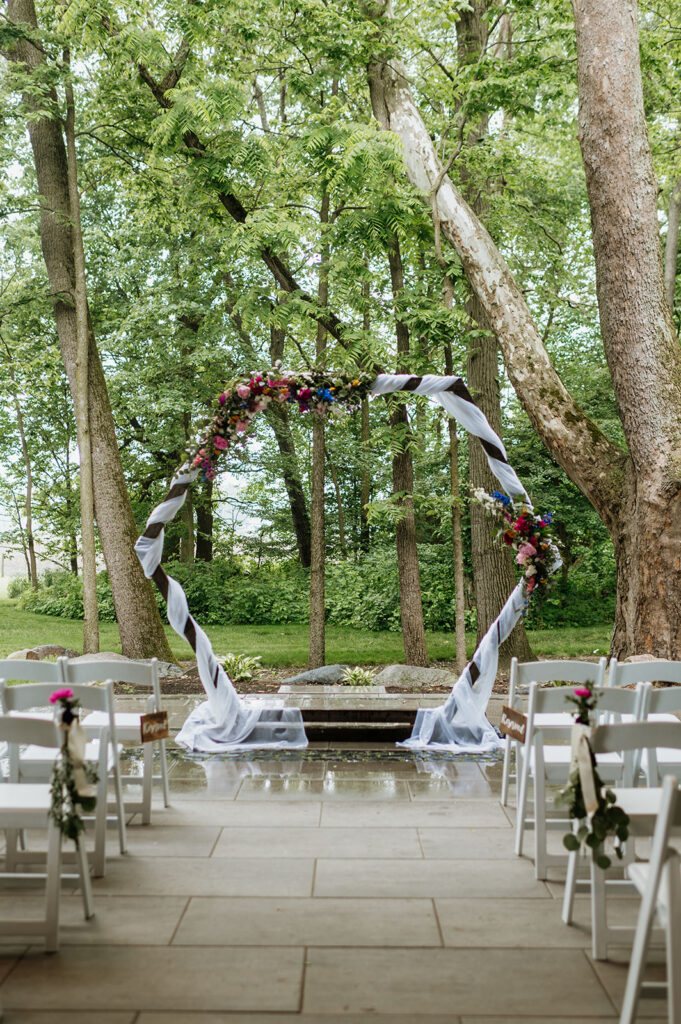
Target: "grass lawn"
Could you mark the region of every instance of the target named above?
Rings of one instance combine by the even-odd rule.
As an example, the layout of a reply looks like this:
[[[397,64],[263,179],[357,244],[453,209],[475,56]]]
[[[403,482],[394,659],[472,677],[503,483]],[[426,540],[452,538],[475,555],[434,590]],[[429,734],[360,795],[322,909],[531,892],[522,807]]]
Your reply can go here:
[[[207,626],[206,630],[217,654],[232,653],[261,654],[263,665],[274,667],[305,664],[307,660],[308,629],[306,625],[244,626]],[[20,611],[15,601],[0,600],[0,659],[16,650],[51,643],[78,650],[82,649],[82,622]],[[399,663],[404,659],[401,633],[361,631],[350,627],[328,626],[326,639],[327,661],[365,665]],[[582,657],[608,654],[612,625],[605,624],[596,627],[535,630],[529,634],[532,647],[538,657]],[[454,633],[430,632],[426,635],[430,660],[449,660],[455,657]],[[117,624],[100,623],[100,650],[121,652]],[[173,652],[178,659],[187,660],[194,657],[190,647],[167,625],[166,630]],[[468,655],[474,651],[475,638],[471,633],[467,638]]]

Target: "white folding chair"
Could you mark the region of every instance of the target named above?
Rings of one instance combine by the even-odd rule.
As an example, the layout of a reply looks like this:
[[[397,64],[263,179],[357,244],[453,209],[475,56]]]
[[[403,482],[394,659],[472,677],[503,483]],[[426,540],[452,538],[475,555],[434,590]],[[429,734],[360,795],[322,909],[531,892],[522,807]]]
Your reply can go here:
[[[100,878],[105,873],[107,812],[107,791],[109,774],[113,777],[120,852],[125,853],[127,848],[124,806],[120,782],[119,753],[113,707],[113,683],[109,681],[100,686],[68,684],[84,709],[102,712],[106,723],[90,727],[84,726],[89,739],[86,749],[86,760],[96,766],[99,778],[96,808],[94,818],[94,842],[93,875]],[[47,706],[55,685],[50,683],[39,683],[10,686],[0,680],[0,706],[4,714],[15,714]],[[22,779],[38,780],[49,778],[56,754],[49,755],[38,746],[31,746],[18,758],[10,753],[10,782],[18,782]],[[7,855],[8,866],[16,857],[16,843],[9,841],[14,837],[8,836]],[[22,853],[20,859],[26,859],[26,854]]]
[[[6,659],[0,660],[0,679],[7,680],[16,680],[52,683],[58,685],[64,682],[64,659],[60,658],[55,662],[19,659]]]
[[[601,775],[602,759],[614,753],[630,757],[647,747],[654,748],[658,746],[681,750],[681,721],[671,722],[653,722],[637,721],[599,726],[593,731],[590,742]],[[610,926],[607,919],[607,894],[609,889],[631,888],[629,880],[608,879],[606,870],[599,867],[589,852],[589,885],[591,902],[592,952],[594,959],[606,960],[608,945],[619,945],[631,941],[633,930],[627,926]],[[630,832],[624,864],[631,873],[636,837],[652,835],[651,815],[647,811],[654,803],[660,789],[632,787],[630,782],[625,781],[625,785],[612,787],[617,802],[630,817]],[[563,921],[568,924],[572,923],[578,851],[570,853],[563,908]],[[647,684],[638,684],[642,688]]]
[[[91,682],[108,677],[118,682],[151,688],[147,704],[147,711],[163,711],[157,659],[153,658],[148,662],[137,662],[65,660],[64,671],[66,684]],[[164,804],[167,808],[170,804],[165,740],[147,742],[142,745],[144,756],[141,803],[137,804],[126,801],[128,811],[141,810],[142,824],[149,824],[151,820],[152,784],[156,781],[161,782]],[[140,714],[131,712],[114,712],[118,741],[141,744]],[[153,775],[153,752],[154,742],[158,743],[160,759],[160,775]],[[93,713],[84,720],[84,726],[100,724],[102,720],[102,713]]]
[[[511,662],[508,701],[509,706],[519,710],[531,683],[543,683],[561,681],[577,684],[591,683],[596,689],[606,685],[606,658],[602,656],[597,663],[565,660],[519,663],[515,656]],[[501,802],[502,806],[507,806],[509,785],[511,779],[516,781],[516,799],[518,795],[518,767],[519,743],[506,735],[502,777]],[[572,717],[566,705],[565,709],[558,712],[543,713],[537,716],[537,724],[561,727],[571,724]],[[514,752],[516,756],[516,773],[511,772],[511,756]]]
[[[646,682],[645,689],[642,719],[652,722],[679,722],[679,713],[681,713],[681,686],[673,686],[661,689],[653,689],[651,682]],[[648,786],[660,786],[663,776],[672,774],[681,779],[681,752],[676,748],[645,748],[641,751],[640,764]]]
[[[659,983],[643,982],[643,976],[654,918],[656,914],[665,932],[667,975],[668,1024],[678,1024],[681,1019],[681,858],[678,851],[669,845],[672,834],[681,832],[681,802],[678,779],[667,775],[663,780],[660,807],[654,831],[649,863],[632,863],[628,869],[630,877],[642,897],[635,934],[620,1020],[620,1024],[632,1024],[636,1018],[640,995],[647,989],[652,989],[655,995],[660,987]]]
[[[0,828],[6,830],[47,829],[45,909],[44,918],[36,920],[0,920],[0,935],[44,935],[47,952],[53,952],[58,950],[59,905],[61,874],[61,832],[50,816],[51,794],[49,783],[27,783],[9,782],[0,786]],[[11,752],[20,746],[53,748],[57,757],[61,742],[61,735],[55,722],[15,716],[0,716],[0,741],[8,744]],[[76,851],[86,919],[93,915],[90,881],[84,842],[76,842]],[[5,872],[2,877],[21,878],[16,872]],[[32,874],[25,877],[40,877]]]
[[[662,661],[629,663],[623,664],[612,658],[608,669],[609,684],[616,687],[633,686],[642,683],[662,682],[674,685],[681,685],[681,662],[673,661]],[[663,721],[672,722],[676,720],[676,716],[661,711],[652,713],[648,711],[647,716],[650,721]]]
[[[539,723],[538,715],[543,714],[554,714],[570,707],[566,699],[567,688],[542,688],[535,682],[530,685],[525,743],[519,750],[519,791],[516,826],[516,855],[522,855],[524,832],[528,826],[533,826],[535,843],[535,872],[537,879],[546,879],[549,866],[555,864],[566,865],[568,854],[549,854],[547,848],[547,833],[548,829],[565,828],[568,823],[565,818],[547,818],[546,785],[564,784],[567,780],[571,758],[570,740],[572,723],[559,726]],[[599,721],[628,714],[639,717],[643,693],[642,686],[633,691],[603,687],[593,691],[597,698],[597,712]],[[618,753],[605,754],[598,766],[603,782],[623,781],[630,784],[633,776],[633,755],[625,758]],[[528,789],[531,782],[534,790],[534,805],[533,818],[527,815]]]

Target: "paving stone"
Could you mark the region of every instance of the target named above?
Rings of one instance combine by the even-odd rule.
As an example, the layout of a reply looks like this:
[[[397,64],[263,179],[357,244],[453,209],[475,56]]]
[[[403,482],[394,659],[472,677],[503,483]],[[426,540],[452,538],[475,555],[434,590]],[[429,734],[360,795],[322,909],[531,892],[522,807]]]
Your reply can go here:
[[[496,862],[436,860],[352,860],[324,859],[317,862],[314,892],[315,896],[356,897],[467,897],[518,897],[548,901],[550,897],[544,884],[535,880],[532,866],[519,860],[505,862],[503,871],[496,870]],[[405,925],[405,944],[408,944],[408,921]]]
[[[407,801],[409,797],[406,781],[396,780],[389,784],[384,780],[360,779],[349,779],[336,782],[328,779],[320,780],[296,779],[251,779],[244,780],[238,795],[238,800],[278,799],[291,800],[307,799],[329,801],[356,800],[360,799],[386,801]]]
[[[492,799],[450,800],[445,801],[393,802],[339,802],[335,805],[330,801],[323,805],[321,824],[334,827],[341,826],[426,827],[508,827],[509,823],[501,807]]]
[[[431,899],[261,899],[220,899],[211,897],[191,899],[173,941],[173,945],[229,945],[340,946],[359,947],[404,945],[407,921],[409,944],[415,946],[441,946],[441,939]]]
[[[110,862],[105,876],[92,882],[96,899],[99,892],[120,895],[257,896],[309,896],[311,891],[314,863],[312,859],[272,861],[265,859],[239,858],[137,858],[126,855]]]
[[[429,1014],[450,1012],[461,1015],[524,1015],[528,1018],[543,1014],[599,1015],[612,1016],[612,1004],[582,951],[533,949],[531,956],[524,950],[462,949],[375,949],[352,950],[311,948],[307,954],[303,1011],[322,1013],[411,1013],[426,1021]]]
[[[358,828],[281,828],[260,827],[256,828],[224,828],[213,853],[213,857],[298,858],[342,857],[419,858],[422,854],[416,829]]]
[[[459,858],[476,859],[515,860],[511,830],[507,827],[500,828],[419,828],[418,832],[424,857],[428,859],[455,859]]]
[[[299,1006],[303,964],[303,949],[268,947],[264,949],[225,947],[176,948],[168,947],[64,946],[58,956],[47,957],[38,952],[20,961],[1,989],[5,1008],[89,1010],[94,1024],[100,1010],[136,1009],[141,1010],[272,1010],[294,1012]]]

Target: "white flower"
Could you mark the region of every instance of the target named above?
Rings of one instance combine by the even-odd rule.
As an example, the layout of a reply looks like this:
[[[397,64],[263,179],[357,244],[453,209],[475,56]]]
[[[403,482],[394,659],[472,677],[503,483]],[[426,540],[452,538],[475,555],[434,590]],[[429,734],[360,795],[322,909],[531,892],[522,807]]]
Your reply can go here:
[[[525,575],[527,577],[531,577],[535,575],[536,575],[537,571],[536,567],[532,565],[526,570]]]

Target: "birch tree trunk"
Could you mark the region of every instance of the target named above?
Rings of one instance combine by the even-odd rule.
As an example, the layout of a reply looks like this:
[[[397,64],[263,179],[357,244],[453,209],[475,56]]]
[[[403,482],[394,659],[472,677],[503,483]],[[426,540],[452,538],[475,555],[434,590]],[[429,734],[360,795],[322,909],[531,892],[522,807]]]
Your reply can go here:
[[[25,531],[22,527],[20,514],[17,507],[18,521],[27,564],[28,575],[33,589],[38,589],[38,580],[32,519],[32,493],[33,481],[31,460],[23,424],[23,416],[19,396],[19,390],[17,386],[12,352],[3,338],[3,344],[6,352],[9,376],[12,385],[13,397],[26,479],[25,499],[24,503]]]
[[[665,246],[665,260],[664,267],[665,289],[669,307],[673,314],[676,285],[679,239],[679,231],[681,216],[681,178],[674,183],[671,192],[669,202],[667,232]]]
[[[120,459],[106,383],[90,320],[88,315],[88,370],[90,405],[89,411],[93,464],[95,511],[102,548],[110,579],[123,652],[133,658],[156,656],[165,660],[173,660],[150,584],[145,578],[134,551],[138,531],[132,511]],[[72,396],[76,397],[77,332],[74,303],[74,258],[66,155],[62,133],[57,120],[57,100],[54,90],[41,98],[41,110],[47,101],[54,107],[54,117],[29,117],[28,128],[35,164],[41,209],[40,220],[41,243],[47,271],[61,352]],[[10,55],[30,73],[44,64],[44,52],[27,39],[18,39]],[[8,20],[38,30],[33,0],[10,0],[7,8]],[[24,100],[29,112],[34,106],[33,93],[28,88]]]
[[[592,503],[613,537],[618,577],[616,620],[611,652],[619,658],[638,652],[671,658],[681,658],[681,557],[681,356],[664,290],[658,231],[656,187],[643,109],[635,0],[573,0],[577,36],[580,135],[592,220],[601,331],[629,453],[609,441],[573,400],[554,369],[518,285],[487,231],[443,170],[411,92],[403,65],[395,59],[375,59],[368,68],[373,110],[381,126],[400,135],[407,176],[429,204],[434,190],[441,233],[457,252],[502,349],[511,382],[536,431],[561,466]]]
[[[76,338],[75,398],[74,405],[80,461],[79,468],[83,605],[83,654],[98,653],[99,647],[93,470],[90,425],[88,308],[84,249],[83,245],[75,136],[75,101],[71,81],[66,85],[66,116],[65,123],[68,187],[69,191],[73,253],[74,295]],[[70,67],[70,54],[65,54],[65,65]]]

